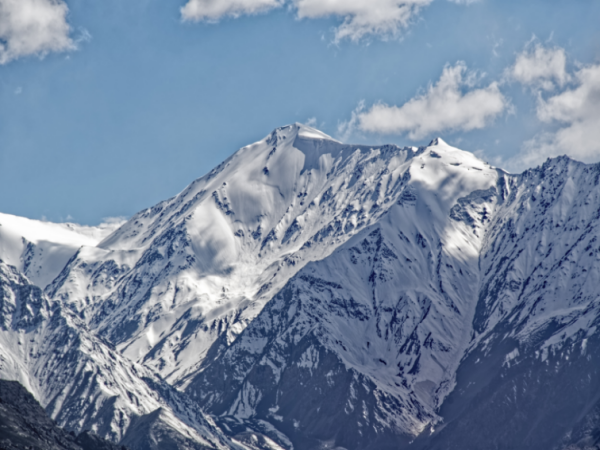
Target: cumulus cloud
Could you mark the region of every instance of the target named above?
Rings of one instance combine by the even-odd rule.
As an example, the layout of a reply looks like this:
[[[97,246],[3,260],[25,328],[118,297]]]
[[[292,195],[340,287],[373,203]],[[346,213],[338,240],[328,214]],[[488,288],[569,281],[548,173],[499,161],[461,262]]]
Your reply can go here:
[[[335,41],[346,39],[357,41],[366,36],[375,34],[385,36],[394,36],[403,28],[407,26],[414,15],[418,12],[421,7],[429,5],[433,0],[303,0],[294,0],[299,18],[319,18],[333,16],[342,17],[343,23],[335,30]]]
[[[181,8],[182,18],[187,21],[216,21],[225,16],[230,16],[237,17],[243,15],[254,14],[267,11],[282,5],[284,0],[189,0],[187,4]]]
[[[0,0],[0,65],[24,56],[35,55],[43,56],[50,52],[58,52],[72,49],[76,46],[70,37],[71,29],[66,19],[68,11],[67,5],[61,0]]]
[[[389,106],[385,104],[375,104],[368,110],[357,110],[344,131],[352,125],[363,131],[386,134],[397,134],[408,133],[409,139],[418,140],[434,133],[459,130],[466,131],[483,128],[493,119],[507,109],[509,102],[500,91],[497,83],[493,82],[486,87],[476,88],[476,74],[468,72],[465,64],[460,62],[453,66],[447,65],[437,83],[430,85],[426,92],[413,98],[401,106]]]
[[[187,4],[180,10],[184,20],[193,21],[216,21],[225,16],[237,16],[264,12],[281,6],[287,3],[291,8],[296,10],[298,18],[306,18],[310,19],[330,17],[338,17],[342,22],[336,29],[334,41],[338,42],[344,39],[357,41],[368,35],[377,35],[388,37],[397,35],[401,29],[407,26],[414,15],[418,13],[419,9],[430,4],[434,0],[188,0]]]
[[[529,167],[540,163],[548,157],[567,155],[575,159],[587,162],[597,162],[600,158],[600,65],[592,65],[578,70],[573,76],[573,86],[547,98],[539,97],[536,113],[540,121],[557,126],[555,131],[547,132],[539,135],[525,144],[525,152],[510,162],[514,168]]]
[[[507,70],[508,77],[522,84],[547,90],[551,90],[557,85],[562,87],[569,79],[566,69],[566,55],[564,49],[560,48],[547,48],[538,43],[527,48],[517,56],[515,64]]]

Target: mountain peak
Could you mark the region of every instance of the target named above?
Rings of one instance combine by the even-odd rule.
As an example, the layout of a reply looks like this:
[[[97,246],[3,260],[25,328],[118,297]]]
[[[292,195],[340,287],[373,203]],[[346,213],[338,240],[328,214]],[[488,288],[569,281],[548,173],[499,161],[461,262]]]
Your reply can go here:
[[[537,402],[539,386],[551,386],[553,404],[572,405],[571,411],[590,411],[589,423],[597,423],[598,402],[591,404],[585,396],[599,386],[564,382],[584,375],[594,381],[600,345],[595,325],[600,323],[597,286],[600,188],[596,169],[560,156],[518,177],[498,170],[473,155],[436,138],[425,148],[344,144],[309,126],[294,122],[243,148],[174,197],[140,212],[97,246],[73,225],[52,226],[0,214],[0,257],[19,267],[13,269],[0,262],[0,354],[0,377],[18,377],[44,402],[52,398],[47,409],[71,430],[97,429],[103,436],[148,449],[148,436],[182,435],[224,440],[210,448],[241,448],[195,412],[199,407],[219,416],[218,421],[239,442],[253,441],[264,431],[285,448],[304,450],[326,443],[350,450],[381,448],[408,449],[412,438],[458,443],[453,448],[491,447],[509,437],[515,422],[498,425],[497,416],[518,415],[524,425],[508,447],[520,449],[534,428],[539,449],[552,448],[546,430],[560,421],[564,410],[549,411],[544,391]],[[478,435],[482,417],[494,427],[483,427],[490,438]],[[518,400],[498,404],[493,398],[514,397]],[[44,291],[29,285],[27,277],[45,287]],[[463,445],[465,429],[474,446]],[[443,431],[433,429],[443,419]],[[166,381],[151,377],[154,370]],[[251,448],[280,448],[272,444]],[[115,346],[109,348],[96,335]]]
[[[446,146],[450,145],[446,143],[441,137],[436,137],[438,138],[433,139],[428,146],[428,147],[435,146]]]
[[[302,138],[317,139],[321,139],[325,140],[336,141],[332,137],[315,128],[297,122],[293,125],[297,130],[297,136]]]
[[[321,131],[317,129],[301,123],[295,121],[295,123],[281,127],[275,129],[270,135],[275,135],[284,136],[288,139],[297,137],[301,138],[310,139],[317,139],[338,142],[330,136]]]

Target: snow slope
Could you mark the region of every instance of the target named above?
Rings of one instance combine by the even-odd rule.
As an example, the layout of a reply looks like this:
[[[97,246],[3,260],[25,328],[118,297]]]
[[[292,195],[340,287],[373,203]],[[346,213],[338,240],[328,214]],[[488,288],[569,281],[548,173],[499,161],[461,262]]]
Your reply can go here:
[[[115,381],[114,409],[131,418],[115,426],[116,414],[90,414],[87,423],[128,443],[133,435],[165,436],[176,430],[180,449],[194,433],[211,428],[182,418],[181,414],[200,405],[214,415],[221,428],[247,445],[303,449],[468,448],[585,448],[594,445],[600,408],[598,377],[599,340],[600,168],[559,157],[520,175],[507,174],[438,139],[425,148],[345,145],[312,128],[296,124],[278,129],[259,142],[243,148],[173,198],[140,212],[110,234],[0,216],[0,255],[40,286],[75,334],[100,343],[117,355],[127,376]],[[18,352],[19,328],[4,332],[2,371],[22,380],[64,424],[77,429],[80,420],[52,402],[53,385],[34,371],[27,352]],[[154,402],[138,412],[125,393],[142,377]],[[82,371],[60,367],[71,379],[80,380]],[[54,335],[41,333],[35,346]],[[543,401],[550,391],[555,407]],[[166,398],[179,398],[177,409]],[[173,390],[153,372],[181,391]]]
[[[47,299],[39,288],[33,285],[13,266],[0,262],[0,378],[17,380],[26,387],[60,426],[78,433],[89,430],[116,443],[128,437],[128,429],[142,418],[159,414],[157,427],[186,444],[185,448],[240,449],[247,448],[225,437],[210,418],[206,416],[192,403],[145,368],[131,363],[106,342],[90,334],[81,321],[57,303]],[[131,448],[139,448],[139,435],[133,439],[126,439]],[[160,448],[161,439],[156,439],[152,445],[140,448]]]
[[[436,411],[454,385],[454,375],[470,342],[479,281],[479,255],[488,222],[496,203],[496,184],[501,173],[467,153],[451,147],[438,140],[389,172],[390,178],[403,180],[384,203],[385,213],[321,261],[310,263],[291,279],[219,360],[207,364],[188,387],[188,392],[215,414],[229,416],[233,420],[269,421],[291,438],[295,446],[310,448],[334,438],[336,445],[349,448],[377,448],[409,441],[438,419]]]
[[[597,444],[599,414],[600,302],[600,165],[586,165],[562,157],[517,176],[469,162],[469,156],[450,160],[458,151],[439,144],[423,151],[406,169],[411,175],[396,205],[374,225],[366,228],[321,261],[310,263],[291,279],[218,361],[206,363],[186,390],[229,427],[244,426],[266,429],[266,423],[285,433],[296,449],[335,446],[350,449],[416,448],[451,449],[509,448],[513,449],[586,448]],[[432,155],[438,167],[420,179]],[[466,173],[448,172],[465,166],[475,170]]]
[[[212,347],[214,358],[220,346],[230,344],[282,286],[308,262],[322,259],[360,230],[376,222],[396,200],[405,181],[402,166],[416,155],[417,148],[345,146],[315,130],[297,124],[276,130],[263,140],[242,149],[206,176],[195,181],[176,197],[137,214],[95,248],[82,248],[59,276],[47,289],[49,296],[59,299],[83,317],[89,327],[116,344],[124,354],[155,369],[170,382],[185,385],[188,373],[192,375]]]
[[[473,340],[457,374],[457,385],[447,404],[440,409],[446,424],[429,439],[426,448],[445,449],[475,449],[502,445],[508,448],[546,449],[551,448],[586,449],[598,446],[600,407],[600,244],[600,165],[586,165],[562,156],[517,176],[504,177],[500,186],[499,204],[491,222],[480,257],[482,278],[473,329]]]
[[[70,223],[54,223],[29,219],[7,214],[0,213],[0,257],[5,263],[15,266],[27,276],[34,284],[43,288],[53,280],[79,248],[83,246],[95,247],[102,240],[122,224],[122,220],[105,223],[97,227],[91,227]]]

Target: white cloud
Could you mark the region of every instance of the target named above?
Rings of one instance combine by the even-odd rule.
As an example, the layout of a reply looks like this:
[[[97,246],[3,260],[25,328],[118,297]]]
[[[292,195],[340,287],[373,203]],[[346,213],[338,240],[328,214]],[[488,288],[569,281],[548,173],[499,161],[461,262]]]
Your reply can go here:
[[[564,122],[572,122],[578,120],[585,120],[590,117],[600,113],[600,65],[596,65],[583,68],[576,73],[575,77],[577,81],[577,86],[573,89],[568,89],[557,95],[551,97],[547,100],[540,99],[537,110],[538,117],[545,122],[549,122],[554,120]]]
[[[365,107],[365,101],[361,100],[358,105],[356,109],[351,113],[351,120],[339,123],[337,131],[339,140],[346,143],[349,139],[355,132],[358,127],[359,122],[361,114],[363,114]]]
[[[317,119],[316,117],[312,117],[308,119],[307,120],[304,124],[310,127],[314,128],[318,126],[317,123]]]
[[[507,70],[508,77],[525,85],[550,90],[555,87],[555,83],[562,87],[569,80],[569,76],[566,71],[566,55],[564,50],[560,48],[545,48],[537,42],[533,47],[527,48],[517,56],[515,64]]]
[[[357,41],[366,36],[375,34],[385,36],[393,36],[409,24],[412,17],[418,12],[421,7],[429,5],[433,0],[294,0],[299,18],[321,18],[331,16],[336,16],[343,19],[343,23],[335,31],[335,42],[345,39]]]
[[[182,18],[187,21],[216,21],[225,16],[231,16],[236,17],[243,15],[261,13],[280,6],[283,4],[283,0],[189,0],[187,4],[181,8]]]
[[[524,153],[513,159],[510,163],[512,167],[517,168],[531,167],[542,162],[547,158],[562,155],[567,155],[575,159],[587,162],[596,162],[600,160],[600,65],[593,65],[581,69],[574,74],[574,86],[546,99],[540,96],[538,100],[537,116],[542,122],[558,125],[556,131],[543,133],[526,143]]]
[[[61,0],[0,0],[0,65],[21,57],[31,55],[38,55],[43,56],[49,52],[56,52],[74,49],[75,45],[69,35],[71,30],[66,18],[68,11],[67,5]]]
[[[465,5],[470,5],[478,2],[481,0],[448,0],[453,3]]]
[[[127,218],[123,216],[118,216],[114,217],[107,217],[103,218],[101,223],[97,227],[104,228],[113,228],[115,229],[119,227],[124,224],[127,220]]]
[[[182,19],[190,21],[216,21],[225,16],[236,16],[264,12],[281,6],[287,3],[291,8],[296,10],[298,18],[305,18],[312,19],[330,17],[336,17],[342,20],[342,24],[336,28],[334,41],[338,42],[344,39],[357,41],[368,35],[379,35],[383,37],[396,36],[402,28],[406,27],[420,8],[428,5],[434,0],[188,0],[187,4],[181,8]]]
[[[388,134],[408,133],[409,138],[414,140],[421,139],[433,133],[452,130],[468,131],[485,127],[487,123],[507,109],[509,102],[500,91],[495,81],[483,88],[475,88],[476,73],[468,73],[464,63],[460,62],[453,66],[447,65],[437,83],[430,86],[424,94],[415,97],[399,107],[382,104],[376,104],[367,111],[356,111],[350,122],[362,131]]]

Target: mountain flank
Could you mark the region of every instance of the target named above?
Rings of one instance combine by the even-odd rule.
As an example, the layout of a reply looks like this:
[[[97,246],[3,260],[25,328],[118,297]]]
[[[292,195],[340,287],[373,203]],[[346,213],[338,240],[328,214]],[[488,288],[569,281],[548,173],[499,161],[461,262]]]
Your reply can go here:
[[[76,436],[72,433],[68,433],[59,427],[50,419],[45,411],[28,391],[19,383],[15,381],[0,380],[0,448],[7,450],[22,450],[26,449],[47,450],[129,450],[124,446],[115,445],[89,432],[83,432]]]
[[[111,229],[47,223],[0,215],[0,376],[21,381],[59,425],[78,434],[86,430],[131,449],[162,448],[176,449],[417,450],[469,449],[552,450],[598,449],[600,444],[600,166],[559,157],[519,174],[510,174],[438,139],[423,147],[348,145],[301,124],[278,128],[263,139],[241,149],[172,198],[144,210]]]

